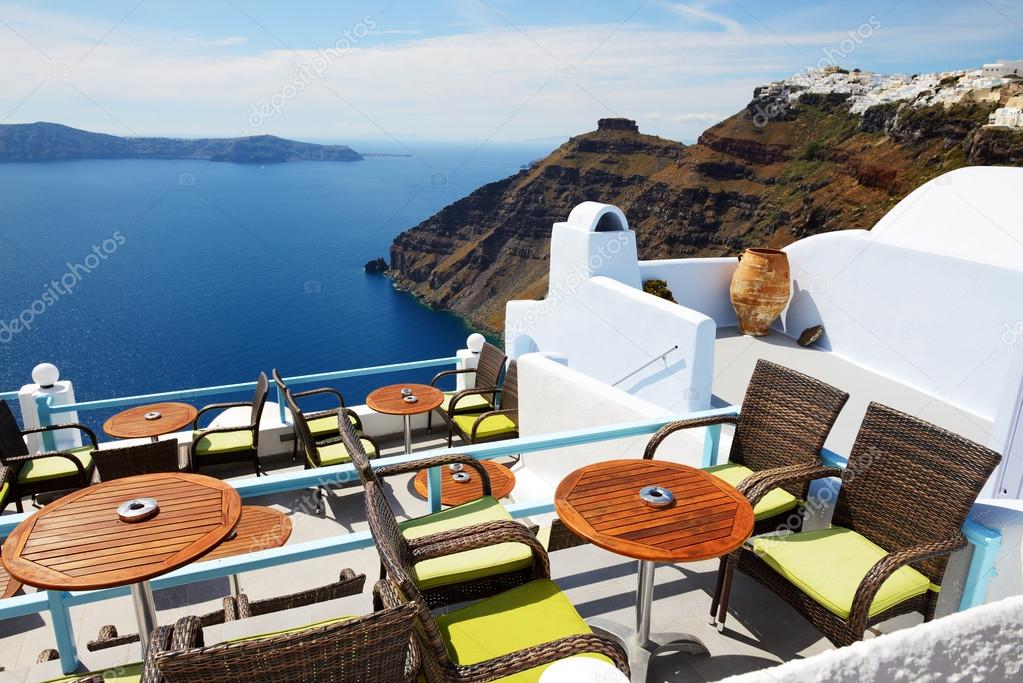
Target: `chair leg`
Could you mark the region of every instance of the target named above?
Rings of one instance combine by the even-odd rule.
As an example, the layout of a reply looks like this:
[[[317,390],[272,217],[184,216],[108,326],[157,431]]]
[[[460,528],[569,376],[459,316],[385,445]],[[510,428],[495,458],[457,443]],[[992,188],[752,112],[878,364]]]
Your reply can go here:
[[[726,560],[721,558],[716,578],[716,584],[711,606],[710,610],[710,614],[712,618],[712,623],[716,624],[716,620],[726,568]]]
[[[293,446],[291,460],[294,464],[297,460],[297,446],[298,438],[295,432],[293,440]]]
[[[433,411],[431,410],[428,414],[428,434],[432,434],[432,419]]]
[[[16,510],[19,514],[24,512],[23,505],[20,495],[15,491],[16,498],[15,500]]]
[[[736,554],[731,554],[723,559],[725,563],[718,617],[718,630],[723,632],[726,619],[731,587],[737,556]]]

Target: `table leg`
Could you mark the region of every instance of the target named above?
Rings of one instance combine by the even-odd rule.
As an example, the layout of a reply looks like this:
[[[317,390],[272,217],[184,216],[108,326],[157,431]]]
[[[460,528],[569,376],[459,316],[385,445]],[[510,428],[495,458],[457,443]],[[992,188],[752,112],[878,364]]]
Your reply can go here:
[[[651,612],[652,608],[655,562],[641,559],[638,563],[638,581],[636,607],[636,638],[639,644],[646,644],[650,638]]]
[[[131,585],[131,594],[137,622],[143,656],[145,656],[150,637],[157,625],[155,602],[150,584],[147,580]]]
[[[404,438],[405,454],[407,455],[412,453],[412,415],[404,415]]]

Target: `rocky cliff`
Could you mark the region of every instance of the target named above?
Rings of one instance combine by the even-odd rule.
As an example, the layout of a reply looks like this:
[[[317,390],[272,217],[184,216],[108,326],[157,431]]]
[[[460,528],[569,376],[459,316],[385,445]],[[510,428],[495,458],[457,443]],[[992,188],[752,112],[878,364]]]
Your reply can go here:
[[[554,222],[564,220],[577,203],[590,199],[622,207],[636,233],[641,259],[728,255],[754,245],[780,247],[805,236],[833,230],[872,227],[899,199],[932,177],[965,165],[1023,165],[1023,131],[983,127],[998,101],[910,106],[905,103],[879,104],[858,115],[850,113],[846,95],[805,93],[796,101],[777,91],[758,90],[747,108],[704,132],[697,144],[689,145],[640,133],[633,121],[603,118],[595,131],[574,137],[526,171],[483,187],[397,237],[392,245],[390,274],[398,287],[411,291],[432,306],[457,312],[478,326],[501,333],[505,302],[514,298],[540,298],[546,294],[550,230]],[[1007,88],[1002,99],[1016,93],[1018,86]]]

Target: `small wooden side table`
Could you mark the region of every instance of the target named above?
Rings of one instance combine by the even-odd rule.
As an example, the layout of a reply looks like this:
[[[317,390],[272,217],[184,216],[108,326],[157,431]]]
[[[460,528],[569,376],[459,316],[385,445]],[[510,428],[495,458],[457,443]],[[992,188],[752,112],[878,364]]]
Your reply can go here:
[[[149,405],[138,406],[122,411],[108,419],[103,426],[103,431],[112,437],[124,439],[149,437],[155,442],[158,436],[178,431],[184,428],[194,421],[198,411],[194,406],[185,403],[173,402],[166,402]]]
[[[292,522],[286,514],[268,507],[258,506],[243,506],[239,523],[232,535],[202,558],[203,561],[239,555],[282,546],[287,542],[292,532]],[[232,594],[237,596],[241,591],[237,574],[229,578]]]
[[[395,384],[378,388],[366,396],[366,406],[379,413],[404,416],[404,440],[405,454],[411,454],[412,450],[411,427],[411,417],[416,414],[427,413],[437,408],[443,403],[444,395],[441,391],[428,385],[418,384]],[[402,389],[408,389],[417,400],[413,402],[406,402],[402,393]]]
[[[601,461],[573,471],[559,485],[555,494],[555,510],[564,524],[577,535],[606,550],[639,560],[635,631],[621,634],[629,646],[633,679],[644,680],[649,658],[657,648],[670,642],[673,649],[694,652],[707,651],[697,639],[687,634],[651,640],[650,628],[655,562],[689,562],[721,557],[738,548],[752,533],[754,518],[752,508],[744,496],[724,481],[698,469],[667,461],[634,459]],[[608,630],[614,632],[615,624],[600,624]]]
[[[10,575],[28,585],[55,591],[88,590],[130,585],[143,651],[156,624],[156,611],[149,580],[195,561],[225,540],[239,523],[242,506],[238,492],[225,482],[210,477],[186,473],[161,473],[128,477],[101,483],[69,494],[38,511],[20,523],[5,541],[0,557]],[[117,511],[122,503],[141,498],[154,498],[159,505],[158,513],[142,521],[122,522]],[[62,655],[62,665],[78,664]]]
[[[462,471],[470,475],[469,481],[463,482],[456,481],[452,476],[453,472],[446,466],[441,468],[442,476],[441,500],[443,505],[452,506],[458,505],[478,499],[483,495],[482,483],[476,471],[470,467],[465,467]],[[486,460],[481,462],[489,475],[493,497],[498,499],[506,497],[515,487],[515,477],[513,472],[501,464]],[[420,470],[416,475],[413,482],[416,492],[425,499],[428,497],[428,470]]]

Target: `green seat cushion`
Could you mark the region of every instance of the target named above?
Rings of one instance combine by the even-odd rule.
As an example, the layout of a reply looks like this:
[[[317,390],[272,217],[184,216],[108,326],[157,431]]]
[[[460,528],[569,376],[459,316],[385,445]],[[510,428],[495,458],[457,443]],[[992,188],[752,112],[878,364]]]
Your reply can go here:
[[[317,452],[319,456],[321,466],[325,466],[343,464],[350,462],[350,456],[344,443],[338,443],[317,447]],[[371,442],[365,439],[359,439],[368,457],[372,458],[377,456],[377,451]]]
[[[775,488],[768,492],[757,504],[754,508],[754,516],[756,521],[769,518],[795,508],[799,503],[798,499],[783,489]],[[747,477],[754,472],[748,468],[734,463],[725,463],[725,464],[709,467],[704,470],[723,480],[734,487],[743,481]]]
[[[200,454],[213,453],[226,453],[253,449],[253,433],[249,430],[239,430],[222,433],[214,433],[203,436],[198,432],[193,432],[193,439],[199,437],[195,444],[195,452]]]
[[[456,407],[457,412],[483,412],[492,409],[492,404],[486,395],[472,394],[460,399]],[[444,398],[439,410],[447,411],[451,400],[457,392],[444,392]]]
[[[325,416],[309,420],[307,423],[312,436],[317,437],[338,432],[338,420],[336,416]],[[349,415],[349,420],[353,426],[356,424],[355,418]]]
[[[568,599],[554,583],[548,580],[536,580],[435,618],[452,662],[461,665],[470,665],[530,647],[574,635],[591,634],[591,630]],[[549,664],[530,669],[522,673],[497,680],[518,683],[536,683]],[[610,663],[609,658],[596,654],[585,655]]]
[[[5,505],[10,489],[10,483],[4,483],[0,488],[0,512]]]
[[[30,461],[22,465],[18,472],[17,478],[19,483],[30,483],[61,478],[77,476],[78,470],[71,461],[66,458],[58,456],[51,456]],[[91,453],[92,449],[91,445],[70,449],[66,452],[72,454],[80,462],[87,473],[93,465],[93,459]]]
[[[485,439],[516,432],[517,424],[505,415],[495,415],[486,418],[482,421],[476,433],[476,439]],[[471,436],[474,424],[481,413],[461,414],[453,416],[453,420],[462,432]]]
[[[286,635],[325,626],[339,622],[354,619],[354,616],[347,615],[329,619],[322,621],[297,627],[277,631],[258,634],[229,640],[224,642],[233,643],[243,642]]]
[[[841,618],[848,619],[856,591],[867,572],[888,552],[860,534],[841,526],[826,529],[772,537],[754,538],[753,550],[776,571],[824,607]],[[868,614],[873,617],[906,600],[923,594],[930,586],[929,578],[910,566],[903,566],[891,575],[877,592]]]
[[[532,562],[532,550],[522,543],[503,543],[497,545],[465,551],[416,563],[414,570],[414,578],[421,589],[428,589],[529,568]],[[490,521],[511,520],[510,516],[501,504],[493,497],[483,497],[477,500],[424,516],[399,523],[399,527],[406,539],[413,539],[428,535]]]
[[[64,683],[70,681],[76,681],[91,675],[100,675],[105,683],[137,683],[141,680],[142,668],[141,662],[122,666],[114,666],[102,671],[86,673],[79,673],[47,681],[46,683]]]

